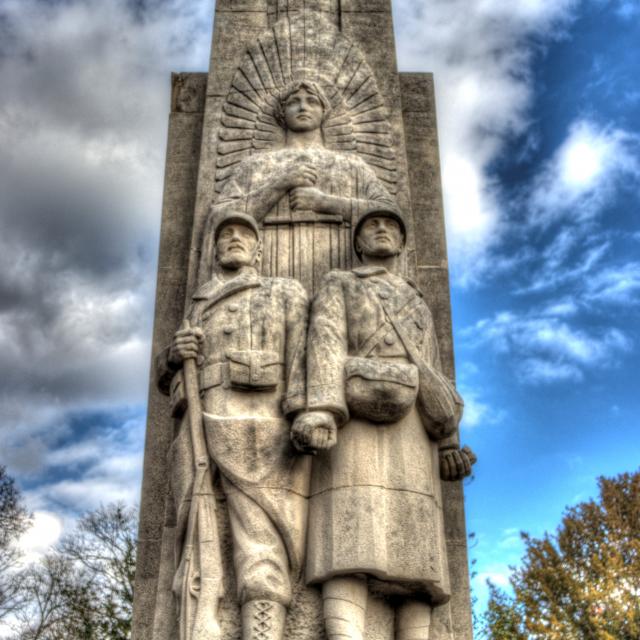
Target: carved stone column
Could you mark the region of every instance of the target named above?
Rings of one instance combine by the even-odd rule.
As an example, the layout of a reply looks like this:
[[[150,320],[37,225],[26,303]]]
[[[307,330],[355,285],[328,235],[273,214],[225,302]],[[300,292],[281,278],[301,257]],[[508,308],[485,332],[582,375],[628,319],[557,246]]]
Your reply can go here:
[[[341,0],[268,0],[268,11],[270,18],[273,22],[285,16],[298,12],[308,11],[324,13],[329,20],[335,24],[339,24]]]
[[[359,263],[352,247],[352,234],[359,217],[372,207],[400,210],[406,225],[406,249],[399,264],[399,275],[416,282],[433,315],[444,375],[453,380],[455,375],[433,79],[429,74],[398,74],[390,0],[217,0],[210,69],[208,73],[174,75],[167,157],[153,345],[155,356],[168,346],[195,294],[215,272],[214,228],[219,218],[239,211],[255,220],[264,244],[261,276],[298,279],[311,295],[317,293],[323,276],[331,269],[349,270]],[[134,640],[178,640],[180,636],[175,596],[177,504],[168,484],[171,470],[168,460],[171,444],[181,426],[171,418],[170,400],[159,392],[152,374],[142,494],[133,633]],[[286,639],[313,640],[325,637],[320,586],[305,584],[304,574],[293,576],[293,600],[285,606],[257,600],[242,608],[236,592],[233,527],[230,523],[229,479],[223,470],[214,482],[224,586],[219,615],[222,638],[272,639],[269,630],[284,624]],[[437,483],[437,500],[443,513],[451,599],[433,609],[429,640],[472,640],[463,490],[460,482]],[[397,600],[374,588],[364,592],[365,640],[394,640],[396,624],[405,624],[412,614],[396,612]],[[282,112],[288,93],[301,85],[322,102],[323,117],[312,144],[300,144]],[[323,193],[324,203],[297,208],[292,186],[278,196],[283,170],[286,176],[302,164],[315,175],[314,188]]]

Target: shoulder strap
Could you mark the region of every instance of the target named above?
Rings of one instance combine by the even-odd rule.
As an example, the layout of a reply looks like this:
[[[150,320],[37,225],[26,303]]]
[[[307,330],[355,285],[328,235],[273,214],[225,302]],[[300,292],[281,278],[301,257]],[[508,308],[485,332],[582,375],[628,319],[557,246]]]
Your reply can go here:
[[[452,434],[456,428],[462,413],[463,402],[454,385],[446,376],[435,367],[426,362],[416,345],[412,342],[400,321],[392,316],[386,306],[384,301],[381,301],[383,308],[388,319],[394,327],[412,361],[419,368],[421,381],[418,397],[418,410],[425,421],[426,429],[434,439],[439,440]]]
[[[386,322],[385,322],[363,343],[359,350],[357,355],[361,357],[367,357],[376,346],[378,346],[389,332],[389,328]],[[389,316],[390,316],[381,298],[380,298],[373,293],[374,297],[381,303],[386,318],[397,333],[398,331],[395,325],[391,320]],[[408,305],[402,309],[402,314],[398,317],[399,321],[403,321],[414,309],[414,305]]]
[[[411,308],[407,309],[401,317],[395,318],[394,317],[387,307],[386,300],[380,298],[380,302],[387,319],[393,327],[400,338],[410,358],[419,368],[426,364],[422,356],[414,342],[410,338],[402,325],[402,321],[407,315]]]

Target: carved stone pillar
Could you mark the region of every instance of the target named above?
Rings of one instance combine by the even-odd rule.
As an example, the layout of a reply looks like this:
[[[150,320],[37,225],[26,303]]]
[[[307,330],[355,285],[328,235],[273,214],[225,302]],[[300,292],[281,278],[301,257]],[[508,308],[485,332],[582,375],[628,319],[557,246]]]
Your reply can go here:
[[[290,402],[282,388],[280,344],[296,327],[273,329],[271,320],[282,311],[277,304],[264,311],[279,294],[286,310],[293,299],[289,293],[258,294],[280,285],[271,278],[298,280],[310,295],[318,294],[328,270],[348,272],[359,264],[352,240],[358,222],[369,210],[396,211],[406,230],[406,246],[398,262],[396,291],[416,292],[405,280],[415,281],[431,311],[444,375],[452,381],[455,375],[433,80],[429,74],[398,74],[390,0],[217,0],[211,62],[208,74],[174,75],[167,159],[153,345],[154,355],[161,358],[184,314],[221,335],[206,348],[211,360],[213,345],[246,331],[250,346],[224,355],[251,380],[273,366],[276,385],[268,419],[258,430],[251,410],[238,409],[249,396],[246,388],[230,392],[230,362],[216,362],[198,374],[202,401],[217,415],[223,406],[241,416],[232,429],[223,453],[209,440],[206,446],[217,470],[212,491],[217,508],[218,553],[223,577],[219,585],[222,596],[217,614],[222,639],[315,640],[326,637],[320,584],[308,584],[296,555],[305,553],[290,541],[286,530],[307,526],[291,516],[306,511],[263,493],[253,494],[227,463],[233,456],[244,465],[259,448],[256,440],[240,442],[236,433],[264,434],[267,421],[292,419],[274,409]],[[176,462],[176,445],[184,431],[184,423],[170,418],[181,383],[172,370],[171,399],[159,392],[152,374],[141,508],[133,640],[192,640],[178,617],[180,556],[186,557],[180,531],[181,504],[168,478],[187,488],[192,462]],[[434,561],[440,568],[442,585],[426,587],[434,608],[428,611],[400,592],[391,594],[378,569],[366,566],[347,588],[364,609],[363,640],[391,640],[411,635],[420,626],[425,640],[468,640],[472,639],[463,492],[461,482],[441,482],[437,475],[438,443],[428,438],[421,443],[433,458],[426,465],[434,482],[423,531],[443,530]],[[216,284],[218,224],[240,213],[262,239],[262,264],[248,283],[240,282],[236,299],[219,302]],[[254,549],[257,557],[268,547],[281,576],[284,548],[288,550],[293,593],[290,602],[280,585],[271,598],[241,595]],[[281,486],[304,501],[309,493],[303,464],[300,472]],[[317,123],[296,124],[296,105],[302,102],[318,111]],[[378,348],[396,358],[399,338],[380,331]],[[248,404],[264,418],[266,392],[259,390]],[[254,347],[272,331],[276,345]],[[389,521],[389,543],[403,523]],[[269,444],[270,465],[284,464]],[[284,286],[305,297],[298,283]],[[317,548],[323,532],[310,532]],[[283,503],[286,526],[277,523]],[[272,514],[266,519],[254,514],[256,509]],[[276,523],[277,535],[268,527],[269,517]],[[357,499],[353,505],[355,523],[358,517]],[[458,446],[456,433],[447,444]],[[220,312],[222,320],[205,320]],[[343,586],[331,585],[339,597]]]
[[[327,14],[327,19],[337,25],[339,22],[341,0],[268,0],[268,10],[270,18],[274,22],[279,19],[297,12],[302,12],[306,11],[313,12],[319,12]]]

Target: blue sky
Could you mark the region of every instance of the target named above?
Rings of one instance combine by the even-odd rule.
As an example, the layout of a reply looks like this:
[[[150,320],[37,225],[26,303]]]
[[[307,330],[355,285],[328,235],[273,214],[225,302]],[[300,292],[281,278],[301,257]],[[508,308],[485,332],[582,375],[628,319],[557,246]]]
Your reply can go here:
[[[565,507],[595,494],[597,476],[635,470],[640,459],[637,432],[640,409],[638,375],[640,276],[640,86],[637,80],[640,2],[620,0],[396,0],[394,10],[400,69],[435,72],[451,272],[458,381],[468,404],[461,434],[481,458],[467,487],[468,526],[477,538],[471,553],[477,562],[476,592],[482,600],[487,576],[501,584],[521,555],[520,529],[537,535],[555,528]],[[207,69],[213,0],[64,0],[2,0],[0,7],[0,361],[0,461],[17,478],[36,516],[36,526],[22,545],[34,557],[72,526],[77,513],[117,498],[135,503],[139,493],[157,249],[171,71]]]

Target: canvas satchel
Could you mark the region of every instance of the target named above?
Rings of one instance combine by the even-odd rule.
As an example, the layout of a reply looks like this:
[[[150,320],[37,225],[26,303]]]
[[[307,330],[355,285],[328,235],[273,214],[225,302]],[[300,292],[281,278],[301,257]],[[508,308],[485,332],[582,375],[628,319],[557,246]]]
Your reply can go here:
[[[455,432],[459,420],[462,414],[464,403],[454,386],[442,373],[425,361],[419,350],[407,333],[400,320],[395,318],[386,306],[385,301],[381,299],[381,303],[386,316],[400,338],[412,362],[417,366],[419,373],[419,386],[417,396],[417,408],[426,429],[430,436],[436,440],[440,440],[449,436]]]
[[[418,390],[418,369],[414,364],[392,362],[378,358],[356,356],[347,358],[344,368],[346,399],[350,414],[377,423],[389,423],[398,421],[408,413],[415,403]]]

